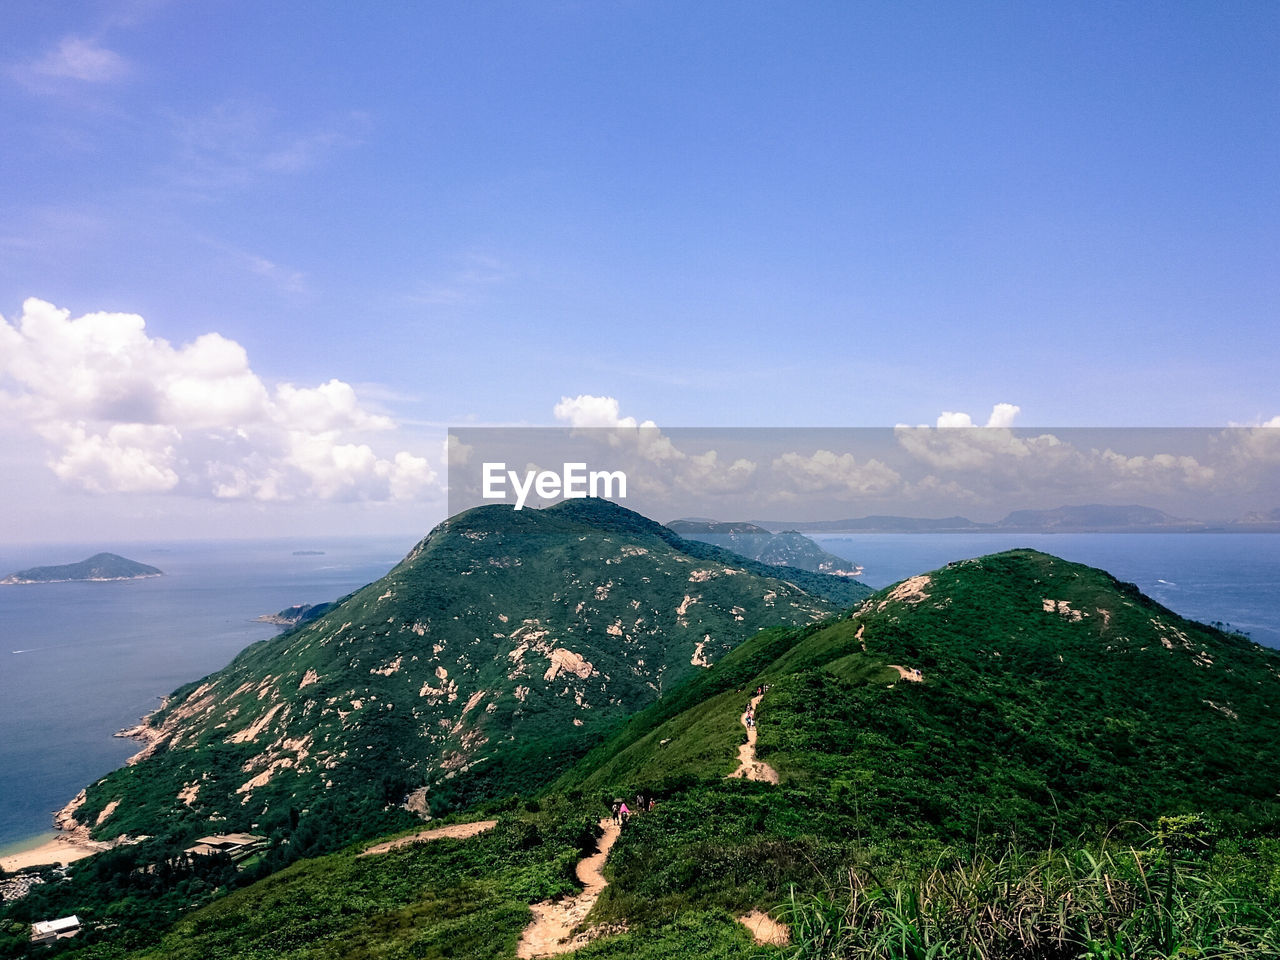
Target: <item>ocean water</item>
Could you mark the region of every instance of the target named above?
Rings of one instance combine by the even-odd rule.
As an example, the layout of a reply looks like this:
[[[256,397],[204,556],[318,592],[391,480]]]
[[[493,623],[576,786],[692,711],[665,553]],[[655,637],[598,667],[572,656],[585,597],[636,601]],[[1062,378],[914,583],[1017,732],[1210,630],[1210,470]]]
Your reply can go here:
[[[105,545],[101,544],[21,546],[0,545],[0,576],[35,565],[74,562],[106,549],[162,569],[165,577],[121,582],[81,582],[0,586],[0,848],[51,829],[51,815],[88,783],[122,764],[141,744],[111,735],[134,724],[174,689],[222,667],[247,645],[276,635],[278,628],[253,619],[295,604],[333,600],[382,576],[412,548],[416,538],[380,538],[313,541],[240,541]],[[295,554],[308,549],[322,554]]]
[[[253,618],[295,604],[333,600],[382,576],[411,549],[416,537],[349,540],[136,544],[114,551],[165,570],[166,577],[126,582],[0,586],[0,850],[50,830],[51,815],[87,784],[123,763],[141,745],[111,736],[157,706],[166,694],[225,665],[247,644],[273,636],[278,630]],[[816,537],[827,550],[864,565],[864,581],[877,588],[957,560],[1024,545],[1106,569],[1181,614],[1201,621],[1226,621],[1265,645],[1280,648],[1280,535],[1144,534],[827,535]],[[0,576],[32,565],[76,561],[105,548],[97,544],[26,547],[0,546]],[[324,550],[323,555],[296,555],[296,550]]]
[[[980,534],[936,534],[818,535],[814,537],[827,551],[864,565],[863,581],[876,589],[954,561],[1024,546],[1103,569],[1122,580],[1135,583],[1147,595],[1185,617],[1208,623],[1221,620],[1266,646],[1280,649],[1280,534],[1109,534],[1105,533],[1029,534],[984,533]]]

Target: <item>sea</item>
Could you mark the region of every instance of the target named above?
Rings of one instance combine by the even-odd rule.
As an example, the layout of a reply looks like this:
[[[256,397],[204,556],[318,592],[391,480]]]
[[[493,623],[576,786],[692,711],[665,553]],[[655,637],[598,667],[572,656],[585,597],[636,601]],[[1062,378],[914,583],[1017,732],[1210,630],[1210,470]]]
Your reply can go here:
[[[0,546],[0,576],[30,566],[74,562],[106,549],[162,569],[166,576],[144,580],[0,586],[0,855],[32,846],[51,835],[51,816],[85,786],[123,763],[141,745],[111,734],[135,724],[173,690],[224,666],[245,646],[274,636],[280,628],[254,620],[296,604],[334,600],[382,576],[412,548],[416,537],[313,540]],[[1207,622],[1225,622],[1265,645],[1280,649],[1280,534],[994,534],[815,535],[826,550],[863,566],[863,581],[877,588],[957,560],[1016,547],[1030,547],[1107,570],[1184,616]]]
[[[111,734],[134,725],[174,689],[223,667],[245,646],[274,636],[281,628],[254,620],[296,604],[334,600],[383,576],[415,545],[415,537],[346,539],[0,546],[0,576],[33,566],[75,562],[105,550],[162,569],[163,577],[113,582],[73,582],[0,586],[0,854],[16,852],[52,835],[52,813],[70,801],[81,788],[122,764],[143,745]]]

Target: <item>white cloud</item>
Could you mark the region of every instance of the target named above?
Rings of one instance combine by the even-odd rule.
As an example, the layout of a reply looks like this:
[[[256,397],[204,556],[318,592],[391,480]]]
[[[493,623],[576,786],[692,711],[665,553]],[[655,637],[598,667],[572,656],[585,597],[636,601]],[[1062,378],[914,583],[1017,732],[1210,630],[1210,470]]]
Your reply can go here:
[[[774,475],[787,483],[787,490],[807,494],[832,494],[862,496],[879,496],[890,492],[901,483],[901,476],[892,468],[875,458],[860,463],[851,453],[838,454],[830,450],[820,449],[808,457],[792,451],[773,460],[772,467]]]
[[[1268,467],[1280,463],[1280,415],[1252,426],[1233,424],[1218,437],[1216,444],[1235,470],[1248,471],[1260,466]]]
[[[1182,490],[1205,488],[1218,480],[1220,471],[1190,455],[1165,453],[1129,456],[1107,447],[1079,446],[1048,433],[1015,432],[1011,426],[1020,410],[1016,405],[1001,403],[994,406],[985,427],[975,427],[969,414],[945,412],[938,418],[937,428],[897,426],[894,434],[900,446],[914,459],[940,472],[966,474],[968,484],[981,485],[988,491],[1092,489],[1094,495],[1171,493]]]
[[[614,397],[582,394],[572,398],[563,396],[553,409],[554,418],[574,428],[600,428],[613,429],[617,428],[634,429],[641,426],[634,417],[620,417],[620,402]],[[643,426],[651,427],[657,426],[652,420],[644,421]]]
[[[621,456],[632,455],[645,461],[643,472],[637,475],[635,482],[651,493],[669,490],[669,486],[701,494],[722,494],[742,491],[747,487],[757,468],[755,463],[745,458],[723,459],[714,448],[694,455],[681,451],[653,420],[640,420],[631,416],[622,416],[619,403],[615,397],[583,394],[574,397],[563,396],[553,409],[554,417],[575,431],[587,431],[586,437],[605,443]]]
[[[993,407],[985,426],[989,428],[1007,428],[1012,426],[1015,419],[1021,411],[1019,406],[1007,403],[997,403]],[[969,413],[944,411],[937,419],[937,428],[968,428],[976,426]]]
[[[119,492],[168,492],[178,485],[179,478],[175,468],[175,444],[181,439],[177,430],[162,425],[116,424],[101,433],[89,433],[83,424],[47,426],[43,432],[47,438],[59,439],[62,455],[51,462],[50,467],[60,479],[75,483],[94,493]]]
[[[1214,483],[1217,478],[1217,471],[1211,466],[1200,463],[1194,456],[1161,453],[1150,456],[1126,456],[1108,448],[1101,452],[1093,451],[1090,459],[1101,466],[1099,472],[1103,479],[1110,479],[1112,483],[1122,483],[1126,481],[1137,481],[1145,485],[1203,487]]]
[[[0,385],[8,418],[32,427],[51,447],[50,467],[62,481],[95,492],[177,492],[200,496],[278,500],[305,498],[378,500],[419,498],[434,484],[435,474],[426,459],[405,451],[379,455],[367,437],[394,431],[394,421],[363,406],[352,386],[335,378],[314,388],[282,383],[271,391],[252,370],[243,346],[212,332],[179,347],[147,334],[143,318],[135,314],[93,313],[72,319],[69,312],[34,298],[24,302],[22,315],[13,326],[0,317]]]
[[[127,77],[132,71],[132,66],[124,57],[92,40],[74,36],[66,36],[61,39],[56,46],[40,58],[26,66],[19,74],[32,74],[44,78],[67,79],[99,84],[112,82]]]
[[[634,417],[620,415],[620,405],[615,397],[582,394],[572,398],[563,395],[553,409],[555,418],[575,430],[596,430],[607,431],[604,436],[612,447],[633,446],[643,458],[654,463],[682,461],[686,459],[685,454],[675,448],[671,441],[652,420],[637,421]]]

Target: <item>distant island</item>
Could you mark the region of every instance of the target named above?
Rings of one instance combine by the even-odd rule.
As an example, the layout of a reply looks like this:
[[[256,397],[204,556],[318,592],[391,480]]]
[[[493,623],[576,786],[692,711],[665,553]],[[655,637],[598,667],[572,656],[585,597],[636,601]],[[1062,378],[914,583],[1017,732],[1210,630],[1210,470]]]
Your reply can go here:
[[[0,585],[64,582],[71,581],[109,581],[138,579],[162,576],[164,572],[155,567],[137,562],[115,554],[103,552],[77,563],[35,567],[13,573],[0,580]]]
[[[321,550],[296,550],[292,552],[292,556],[320,556],[325,554],[325,551]]]
[[[666,526],[684,538],[709,543],[772,566],[782,566],[846,577],[861,576],[862,567],[827,552],[811,539],[793,530],[786,530],[775,533],[755,524],[744,522],[722,522],[700,518],[684,518],[669,522]]]

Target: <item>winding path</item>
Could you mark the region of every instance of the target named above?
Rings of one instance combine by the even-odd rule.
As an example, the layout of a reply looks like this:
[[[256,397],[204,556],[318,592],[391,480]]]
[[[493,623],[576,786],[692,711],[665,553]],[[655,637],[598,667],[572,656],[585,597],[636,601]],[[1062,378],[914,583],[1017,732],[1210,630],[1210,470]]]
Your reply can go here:
[[[754,724],[748,725],[747,720],[748,712],[754,714],[763,696],[761,693],[750,700],[750,711],[744,711],[739,720],[747,732],[747,742],[738,746],[739,767],[726,778],[745,778],[751,780],[778,784],[780,775],[770,765],[756,759],[757,730]]]
[[[534,918],[522,933],[516,955],[523,960],[553,956],[577,949],[593,939],[594,933],[590,929],[573,937],[573,931],[580,925],[607,885],[601,870],[610,851],[620,834],[620,826],[609,819],[599,821],[603,831],[594,854],[578,862],[575,875],[584,888],[574,896],[555,901],[548,900],[531,905]]]
[[[425,830],[412,835],[372,846],[360,853],[361,857],[385,853],[398,848],[421,842],[425,842],[442,838],[467,838],[493,828],[498,823],[495,819],[450,825]]]

